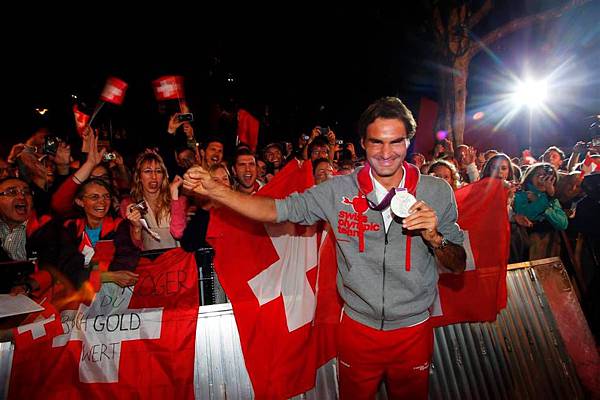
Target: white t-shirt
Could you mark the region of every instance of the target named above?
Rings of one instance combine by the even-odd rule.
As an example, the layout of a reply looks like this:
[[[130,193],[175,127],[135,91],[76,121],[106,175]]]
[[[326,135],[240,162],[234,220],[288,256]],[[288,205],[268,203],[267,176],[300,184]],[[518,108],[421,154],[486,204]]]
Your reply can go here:
[[[389,191],[380,183],[375,179],[372,173],[372,169],[369,172],[373,185],[375,191],[378,204],[385,198]],[[393,218],[390,207],[389,206],[382,211],[386,233],[388,230],[390,225]],[[406,171],[403,165],[402,167],[403,173],[402,179],[398,187],[399,188],[404,188],[406,175]]]

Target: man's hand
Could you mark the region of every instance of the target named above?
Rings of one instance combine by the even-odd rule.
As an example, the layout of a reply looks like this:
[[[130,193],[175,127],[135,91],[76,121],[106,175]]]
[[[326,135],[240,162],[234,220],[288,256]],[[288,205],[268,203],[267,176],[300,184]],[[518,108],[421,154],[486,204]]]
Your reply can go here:
[[[441,240],[441,235],[437,232],[438,222],[436,212],[423,201],[419,200],[409,208],[410,215],[403,220],[403,228],[410,230],[420,230],[420,233],[424,240],[431,243],[437,239]]]
[[[356,157],[356,153],[355,150],[354,145],[352,142],[347,142],[346,145],[346,149],[351,153],[353,161]]]
[[[432,247],[438,261],[441,266],[455,273],[460,273],[464,271],[466,266],[466,253],[463,247],[449,242],[446,246],[442,246],[443,236],[437,231],[438,223],[436,212],[423,201],[418,201],[408,210],[411,214],[403,220],[403,228],[410,230],[420,230],[421,237]]]
[[[183,188],[200,195],[209,196],[212,191],[225,186],[213,180],[208,171],[198,165],[187,170],[183,178]]]
[[[183,130],[185,134],[188,139],[193,139],[194,137],[194,130],[192,126],[189,122],[184,122],[183,125]]]
[[[16,160],[20,153],[24,150],[25,146],[26,145],[22,143],[18,143],[14,145],[13,145],[9,154],[7,158],[7,162],[12,164],[16,162]]]
[[[327,134],[327,139],[330,146],[335,146],[336,142],[336,136],[334,132],[335,131],[329,130]]]
[[[546,194],[551,197],[554,196],[555,192],[555,184],[556,180],[555,177],[551,175],[547,175],[539,180],[542,181],[545,189]]]
[[[139,278],[139,274],[125,270],[120,271],[106,271],[101,273],[101,282],[112,282],[116,284],[121,287],[132,286],[136,284]]]
[[[104,148],[98,150],[98,135],[91,135],[89,139],[89,151],[87,157],[86,162],[96,166],[102,162],[103,156],[106,151]]]
[[[58,145],[56,153],[54,157],[54,161],[57,166],[67,165],[67,167],[70,163],[71,150],[70,145],[64,142],[60,142]]]
[[[533,226],[533,224],[526,216],[519,214],[515,214],[514,217],[513,216],[515,222],[520,226],[522,226],[526,228],[529,228]]]
[[[179,122],[178,118],[181,113],[174,113],[170,118],[168,125],[168,130],[167,128],[168,133],[174,135],[179,127],[184,123],[183,121]]]
[[[465,165],[469,165],[476,162],[475,161],[477,156],[477,152],[476,149],[471,146],[469,146],[466,152],[464,159],[464,163]]]

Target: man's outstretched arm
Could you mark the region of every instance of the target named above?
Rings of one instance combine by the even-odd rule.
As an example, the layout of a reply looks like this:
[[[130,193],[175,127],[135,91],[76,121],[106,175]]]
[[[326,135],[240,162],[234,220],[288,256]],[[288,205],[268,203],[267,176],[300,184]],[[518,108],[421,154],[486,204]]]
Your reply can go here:
[[[202,196],[205,196],[218,203],[227,207],[248,218],[262,222],[276,222],[277,218],[277,212],[274,199],[266,197],[246,194],[234,191],[230,188],[214,180],[207,171],[200,167],[196,166],[189,169],[184,175],[184,188]]]

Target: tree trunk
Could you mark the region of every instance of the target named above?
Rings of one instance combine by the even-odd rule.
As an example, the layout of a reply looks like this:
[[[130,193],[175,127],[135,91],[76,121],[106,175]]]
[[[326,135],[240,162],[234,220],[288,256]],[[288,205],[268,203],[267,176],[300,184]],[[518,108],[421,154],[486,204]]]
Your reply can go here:
[[[455,149],[459,145],[463,144],[466,121],[465,122],[466,114],[467,82],[470,58],[463,56],[455,59],[453,66],[454,73],[453,76],[453,87],[454,111],[452,116],[453,124],[453,135],[452,137]]]

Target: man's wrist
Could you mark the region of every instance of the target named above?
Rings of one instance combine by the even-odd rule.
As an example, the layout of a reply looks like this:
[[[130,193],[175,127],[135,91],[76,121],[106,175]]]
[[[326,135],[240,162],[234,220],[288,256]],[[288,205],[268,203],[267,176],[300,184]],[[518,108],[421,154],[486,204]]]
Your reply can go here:
[[[436,231],[435,235],[432,239],[427,241],[428,245],[434,250],[437,250],[445,248],[448,244],[448,242],[441,233],[440,233]]]

